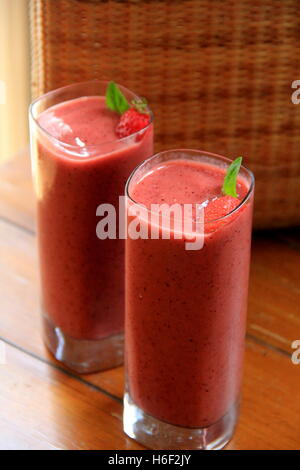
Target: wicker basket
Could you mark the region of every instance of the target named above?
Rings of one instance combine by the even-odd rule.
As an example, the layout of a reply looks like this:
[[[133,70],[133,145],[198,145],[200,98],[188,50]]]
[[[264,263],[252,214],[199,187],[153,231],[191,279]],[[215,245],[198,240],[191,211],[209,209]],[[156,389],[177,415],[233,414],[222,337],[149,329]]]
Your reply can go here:
[[[113,79],[148,98],[156,118],[156,150],[178,147],[199,148],[233,157],[244,154],[246,164],[254,171],[257,183],[256,194],[255,227],[274,227],[300,224],[300,160],[299,156],[300,132],[300,109],[291,102],[291,82],[299,77],[300,27],[299,5],[297,0],[227,0],[127,0],[31,0],[32,56],[32,91],[34,96],[67,84],[92,78]]]

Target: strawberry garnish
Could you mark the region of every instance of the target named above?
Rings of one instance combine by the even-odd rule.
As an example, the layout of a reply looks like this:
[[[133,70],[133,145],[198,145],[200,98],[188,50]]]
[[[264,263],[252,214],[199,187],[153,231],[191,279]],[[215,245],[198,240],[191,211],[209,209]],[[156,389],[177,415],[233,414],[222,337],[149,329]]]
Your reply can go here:
[[[206,206],[205,211],[205,221],[213,221],[220,218],[224,217],[232,211],[238,206],[240,202],[237,198],[230,196],[222,196],[213,200]]]
[[[116,133],[119,138],[127,137],[145,128],[150,122],[150,114],[146,99],[137,97],[129,103],[120,89],[114,82],[109,82],[106,92],[106,104],[109,109],[118,113],[121,115],[119,122],[116,127]]]
[[[238,157],[227,168],[222,188],[222,192],[224,195],[211,200],[205,208],[204,216],[206,224],[206,233],[213,232],[223,225],[227,222],[232,221],[235,216],[233,213],[229,217],[223,218],[229,214],[242,202],[238,199],[237,188],[237,179],[242,161],[242,157]]]
[[[149,114],[142,113],[133,108],[130,108],[121,115],[119,122],[116,127],[116,133],[119,138],[126,137],[139,131],[145,128],[150,122],[150,118]]]

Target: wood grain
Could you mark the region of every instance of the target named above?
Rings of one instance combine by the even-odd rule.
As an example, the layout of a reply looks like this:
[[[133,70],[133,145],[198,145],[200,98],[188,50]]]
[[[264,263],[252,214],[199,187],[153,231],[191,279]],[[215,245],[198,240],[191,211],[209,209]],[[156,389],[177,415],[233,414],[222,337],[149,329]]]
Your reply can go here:
[[[0,384],[1,418],[0,423],[0,449],[141,449],[140,445],[125,436],[122,431],[122,406],[120,402],[114,400],[52,367],[12,347],[7,344],[6,364],[0,366],[1,379]]]
[[[300,249],[297,244],[299,230],[295,229],[293,239],[290,233],[289,242],[282,240],[282,231],[278,235],[278,239],[271,234],[256,234],[253,241],[250,284],[249,289],[248,333],[260,338],[269,344],[291,353],[291,343],[296,339],[300,339]]]
[[[30,231],[34,231],[34,198],[31,177],[29,150],[26,150],[21,152],[12,159],[0,165],[0,217],[8,219],[18,225],[22,226]]]
[[[277,450],[300,449],[300,402],[298,397],[300,366],[292,364],[289,354],[281,354],[274,350],[270,350],[256,341],[248,339],[246,345],[245,365],[243,385],[243,393],[241,411],[241,416],[236,433],[233,440],[227,447],[228,449],[267,450]]]
[[[58,369],[7,344],[6,364],[0,366],[0,396],[1,402],[0,449],[118,449],[141,449],[142,447],[130,440],[122,433],[121,414],[121,403],[107,396],[102,392]],[[235,435],[226,449],[300,449],[300,404],[296,393],[299,383],[299,372],[296,366],[292,364],[288,356],[265,348],[254,341],[247,340],[243,394],[240,420]],[[123,392],[120,382],[118,396]]]

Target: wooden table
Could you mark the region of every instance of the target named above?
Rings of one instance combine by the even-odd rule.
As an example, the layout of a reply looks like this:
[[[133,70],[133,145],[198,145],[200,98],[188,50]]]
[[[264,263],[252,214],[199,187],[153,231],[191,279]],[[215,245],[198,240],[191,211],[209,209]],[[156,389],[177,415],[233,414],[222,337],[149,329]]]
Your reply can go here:
[[[35,248],[34,208],[28,154],[24,152],[0,167],[0,283],[1,293],[0,338],[0,360],[5,352],[0,368],[0,449],[143,449],[140,445],[125,436],[122,431],[122,412],[123,368],[81,376],[67,370],[48,353],[41,340],[38,300],[37,259]],[[300,449],[300,366],[291,362],[291,343],[300,338],[300,228],[270,232],[257,233],[254,237],[252,258],[242,411],[236,434],[226,449]]]

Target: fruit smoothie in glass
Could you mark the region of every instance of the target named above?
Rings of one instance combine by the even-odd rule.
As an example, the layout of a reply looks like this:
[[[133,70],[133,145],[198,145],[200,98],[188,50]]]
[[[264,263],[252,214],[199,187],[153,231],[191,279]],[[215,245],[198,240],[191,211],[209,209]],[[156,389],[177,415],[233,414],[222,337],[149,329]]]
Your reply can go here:
[[[135,166],[151,154],[153,147],[153,137],[152,118],[150,112],[140,116],[142,124],[138,130],[127,121],[123,122],[127,115],[116,112],[108,101],[108,91],[111,83],[92,81],[64,87],[49,93],[36,100],[30,107],[30,117],[32,169],[37,202],[37,224],[41,279],[41,300],[45,342],[56,358],[78,372],[90,372],[120,365],[123,358],[124,297],[124,240],[98,239],[95,229],[100,218],[95,214],[99,205],[105,203],[112,204],[118,209],[119,196],[124,194],[125,181]],[[114,84],[114,90],[121,94],[124,114],[128,103],[138,98],[131,92]],[[113,93],[111,101],[117,98]]]
[[[237,420],[244,347],[250,253],[254,181],[252,173],[242,166],[235,181],[236,197],[222,193],[226,173],[230,180],[229,159],[205,152],[189,150],[164,151],[143,163],[132,173],[126,187],[128,224],[139,222],[140,231],[149,235],[153,225],[153,204],[200,204],[204,211],[203,246],[199,249],[186,249],[188,234],[182,230],[182,239],[176,239],[171,226],[169,239],[134,238],[127,236],[125,253],[126,283],[125,336],[126,389],[124,401],[124,429],[127,434],[150,448],[169,449],[218,449],[223,447],[231,437]],[[146,214],[132,216],[132,206],[146,206]],[[164,222],[162,217],[159,225],[162,232]]]

